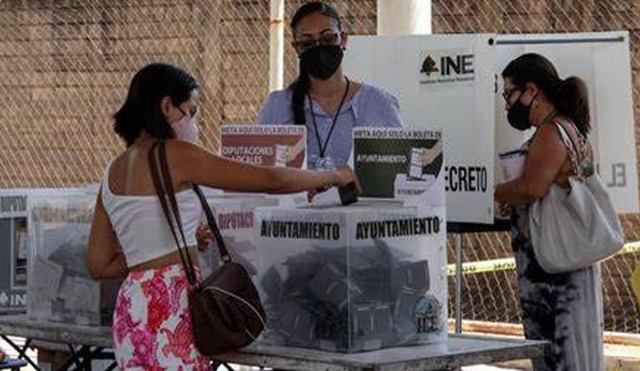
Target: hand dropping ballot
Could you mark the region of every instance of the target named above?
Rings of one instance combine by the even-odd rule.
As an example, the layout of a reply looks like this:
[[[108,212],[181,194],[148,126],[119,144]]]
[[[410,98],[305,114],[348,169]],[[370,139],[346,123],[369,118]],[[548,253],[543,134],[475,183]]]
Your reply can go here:
[[[358,201],[355,183],[351,183],[344,187],[332,187],[326,190],[317,190],[319,191],[313,198],[311,202],[313,205],[326,206],[349,205]],[[318,157],[315,164],[316,171],[327,171],[337,169],[333,161],[330,157]]]

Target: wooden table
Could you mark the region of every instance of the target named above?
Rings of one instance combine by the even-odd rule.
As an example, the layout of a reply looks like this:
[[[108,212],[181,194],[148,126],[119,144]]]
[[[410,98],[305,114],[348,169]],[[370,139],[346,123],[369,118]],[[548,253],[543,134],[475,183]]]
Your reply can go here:
[[[345,354],[298,348],[259,345],[251,346],[240,351],[214,356],[213,361],[266,367],[289,370],[329,371],[340,370],[348,371],[447,370],[454,369],[461,366],[538,357],[543,355],[548,346],[548,342],[462,335],[450,335],[447,343],[390,348],[368,352]],[[102,349],[112,347],[110,327],[93,327],[55,323],[30,321],[23,315],[0,316],[0,334],[87,346],[93,346]]]

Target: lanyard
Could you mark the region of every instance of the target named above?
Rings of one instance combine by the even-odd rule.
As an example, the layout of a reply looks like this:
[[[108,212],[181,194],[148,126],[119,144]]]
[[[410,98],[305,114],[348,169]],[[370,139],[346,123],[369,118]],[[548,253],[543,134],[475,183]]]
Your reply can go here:
[[[350,83],[349,79],[345,77],[346,83],[346,88],[344,94],[338,107],[338,110],[333,118],[332,125],[323,145],[321,140],[316,121],[314,111],[313,102],[308,92],[307,95],[310,105],[312,119],[315,131],[315,135],[317,140],[320,152],[319,155],[320,158],[324,158],[326,149],[328,145],[330,138],[334,129],[339,115],[349,90]]]

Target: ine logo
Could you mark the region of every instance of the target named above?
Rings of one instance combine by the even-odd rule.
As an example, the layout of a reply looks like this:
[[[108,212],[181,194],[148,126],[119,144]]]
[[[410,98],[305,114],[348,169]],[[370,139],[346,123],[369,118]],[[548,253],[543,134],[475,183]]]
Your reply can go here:
[[[439,70],[436,65],[436,63],[434,59],[429,55],[428,55],[423,62],[422,65],[420,72],[425,74],[429,76],[434,72],[438,72]]]
[[[22,307],[26,306],[26,293],[22,292],[23,293],[15,293],[9,292],[9,296],[6,291],[0,291],[0,307],[10,308],[15,307]]]
[[[474,55],[461,53],[459,54],[449,51],[445,51],[439,54],[433,53],[425,57],[421,64],[420,73],[424,77],[419,83],[426,84],[451,83],[455,82],[474,81]]]
[[[416,330],[417,334],[437,332],[442,329],[442,323],[440,322],[442,313],[441,305],[435,296],[427,294],[416,302],[414,309],[414,315]]]

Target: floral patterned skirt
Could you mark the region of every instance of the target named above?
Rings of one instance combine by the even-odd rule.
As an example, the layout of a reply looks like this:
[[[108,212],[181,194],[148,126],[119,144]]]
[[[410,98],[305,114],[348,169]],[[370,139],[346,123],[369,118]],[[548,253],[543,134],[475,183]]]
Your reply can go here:
[[[117,299],[113,322],[113,339],[115,356],[119,367],[124,370],[210,370],[209,361],[199,353],[194,344],[191,319],[188,306],[188,291],[190,287],[181,265],[172,265],[154,269],[131,272],[121,286]]]

